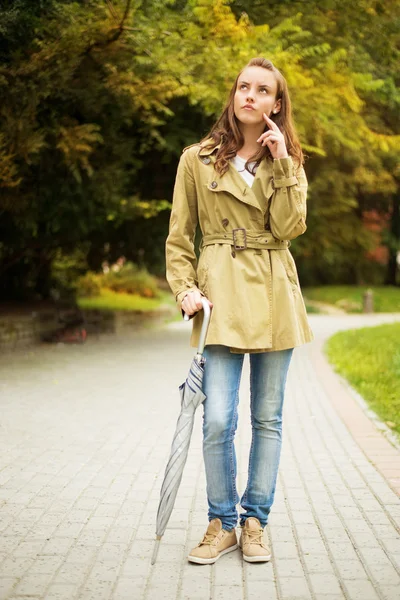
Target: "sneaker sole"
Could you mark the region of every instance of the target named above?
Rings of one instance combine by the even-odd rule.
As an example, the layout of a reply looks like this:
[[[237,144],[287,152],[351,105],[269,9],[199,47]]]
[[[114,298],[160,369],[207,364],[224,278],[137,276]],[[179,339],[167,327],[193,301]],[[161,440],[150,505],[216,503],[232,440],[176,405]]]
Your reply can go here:
[[[210,559],[205,558],[197,557],[190,555],[188,555],[188,559],[190,563],[191,562],[199,564],[211,564],[215,562],[222,556],[227,553],[235,550],[238,548],[238,544],[236,544],[222,551],[214,558],[208,558]]]
[[[248,556],[244,554],[243,555],[243,559],[248,562],[266,562],[270,560],[272,555],[264,556]]]

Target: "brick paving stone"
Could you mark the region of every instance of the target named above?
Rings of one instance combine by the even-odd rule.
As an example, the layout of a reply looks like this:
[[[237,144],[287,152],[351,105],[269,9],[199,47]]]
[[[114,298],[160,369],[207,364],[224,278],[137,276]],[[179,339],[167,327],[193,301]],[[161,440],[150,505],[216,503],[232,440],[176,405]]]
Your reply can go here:
[[[57,573],[52,583],[56,582],[60,584],[64,584],[83,585],[91,569],[92,563],[79,564],[73,563],[64,562],[63,564]]]
[[[366,577],[366,572],[362,562],[359,559],[353,560],[336,559],[335,562],[336,567],[338,570],[342,579],[342,580],[353,579],[362,579]]]
[[[364,560],[367,565],[373,564],[377,564],[386,565],[388,562],[388,555],[381,547],[375,546],[373,547],[361,547],[360,552]]]
[[[358,560],[358,555],[351,542],[340,542],[342,541],[337,542],[334,540],[329,540],[329,550],[335,560]]]
[[[270,581],[251,581],[246,583],[246,600],[260,600],[260,598],[267,598],[270,600],[278,600],[278,595],[275,583]]]
[[[120,577],[132,579],[142,578],[147,579],[151,571],[151,567],[150,563],[147,559],[135,557],[136,558],[129,558],[122,564],[120,572]]]
[[[28,569],[29,574],[54,574],[59,568],[63,563],[63,557],[57,556],[38,556],[36,560],[31,565]]]
[[[16,577],[0,577],[0,598],[8,598],[17,584],[20,578]]]
[[[309,538],[305,537],[300,539],[300,543],[301,551],[305,554],[314,554],[324,553],[326,550],[324,542],[322,537],[318,538]]]
[[[390,538],[386,538],[383,540],[383,544],[388,552],[393,553],[400,553],[400,536],[395,536],[397,537]]]
[[[17,585],[14,591],[14,594],[19,595],[25,595],[44,596],[46,590],[53,576],[52,574],[40,574],[34,573],[24,575]]]
[[[1,572],[8,575],[10,577],[22,577],[35,560],[34,558],[20,557],[16,557],[12,556],[8,558],[5,558],[1,564]]]
[[[221,586],[228,582],[231,586],[241,586],[243,581],[243,562],[241,554],[239,551],[235,551],[226,555],[226,560],[222,561],[222,559],[217,561],[214,568],[214,585]]]
[[[282,597],[286,599],[287,597],[295,599],[312,598],[311,593],[309,587],[305,578],[301,577],[278,577],[278,585],[280,586]]]
[[[368,565],[369,570],[372,575],[373,579],[379,586],[388,582],[395,586],[400,587],[400,576],[393,565],[389,561],[385,564],[376,563]]]
[[[32,600],[33,596],[31,595],[27,596],[23,595],[20,595],[16,596],[12,595],[8,597],[7,600]]]
[[[74,584],[60,583],[52,583],[47,590],[44,596],[45,600],[73,600],[77,597],[79,590],[79,586]]]
[[[178,593],[179,585],[178,581],[174,582],[170,582],[167,584],[160,583],[154,584],[150,583],[144,596],[145,600],[160,600],[160,598],[175,598]]]
[[[179,581],[180,577],[180,572],[175,562],[166,563],[160,563],[156,562],[151,571],[150,570],[149,581],[150,585],[154,586],[158,586],[163,584],[167,585],[174,584]]]
[[[309,573],[322,573],[320,572],[329,573],[333,573],[333,569],[330,556],[326,553],[322,553],[320,554],[304,555],[303,558],[305,562],[306,568]]]
[[[213,587],[213,596],[214,600],[244,600],[244,591],[242,586],[235,586],[228,583],[222,586],[220,585]]]
[[[291,525],[287,526],[281,526],[269,525],[270,533],[270,537],[274,542],[290,542],[294,545],[294,535],[293,530]]]
[[[301,577],[305,574],[301,563],[298,558],[292,559],[284,557],[286,558],[276,558],[275,562],[278,578],[285,577]]]
[[[188,563],[182,568],[181,581],[181,585],[183,593],[189,594],[190,592],[195,593],[206,593],[210,594],[212,573],[213,565],[197,565],[192,563]]]
[[[399,597],[400,566],[400,502],[400,452],[378,430],[340,379],[330,371],[322,354],[323,341],[337,330],[400,320],[400,315],[353,315],[335,316],[309,315],[316,341],[295,349],[287,381],[281,461],[274,504],[265,534],[270,538],[273,558],[268,564],[245,564],[239,550],[222,557],[213,567],[188,563],[186,553],[202,539],[208,522],[200,413],[196,417],[191,446],[175,507],[161,543],[157,564],[150,566],[159,494],[179,407],[177,387],[185,378],[193,353],[188,342],[191,326],[175,322],[160,330],[149,330],[116,338],[104,336],[90,340],[82,347],[68,346],[40,347],[32,353],[22,350],[0,357],[0,407],[8,429],[0,441],[0,527],[2,538],[0,557],[0,600],[20,600],[34,597],[40,600],[210,600],[237,600],[267,597],[273,600],[343,600],[343,585],[347,600],[393,600]],[[242,494],[247,482],[248,455],[251,441],[249,401],[249,362],[246,356],[240,394],[238,429],[235,442],[238,460],[238,494]],[[161,374],[156,378],[148,374],[156,363]]]
[[[108,562],[96,561],[90,570],[90,577],[94,578],[98,581],[110,582],[114,582],[117,580],[120,569],[120,565]]]
[[[369,580],[363,579],[361,580],[347,580],[345,583],[345,588],[348,596],[350,600],[377,600],[379,597]]]
[[[313,573],[309,575],[310,583],[314,593],[318,597],[323,594],[338,594],[340,595],[342,591],[340,587],[340,583],[335,575],[330,573]]]
[[[28,541],[30,542],[21,541],[13,551],[12,554],[17,557],[35,557],[41,552],[44,547],[46,543],[45,541]],[[3,537],[2,543],[3,545],[4,539]]]
[[[244,570],[244,576],[246,581],[276,582],[276,579],[274,570],[273,561],[268,561],[264,563],[255,564],[244,562],[243,566]]]
[[[287,559],[292,558],[298,558],[299,551],[295,544],[291,542],[287,542],[283,541],[284,542],[274,542],[271,547],[273,556],[277,558]]]
[[[79,600],[107,600],[111,595],[113,586],[113,582],[107,581],[98,581],[97,579],[89,578],[86,581],[84,586],[78,591]]]
[[[65,556],[68,551],[74,543],[75,539],[71,537],[58,537],[54,536],[41,547],[40,554],[43,555],[47,555],[52,556],[55,554]]]
[[[384,599],[385,600],[397,600],[400,596],[400,586],[398,585],[381,585],[380,587],[380,591]]]
[[[333,543],[341,543],[345,544],[349,542],[351,533],[345,529],[345,528],[341,526],[339,527],[323,527],[322,532],[328,544],[332,542]]]
[[[343,593],[335,593],[331,594],[327,593],[328,594],[320,593],[317,596],[318,600],[345,600],[345,597]]]
[[[112,600],[140,600],[142,599],[145,587],[145,581],[140,581],[133,579],[120,579],[117,584],[111,596]]]

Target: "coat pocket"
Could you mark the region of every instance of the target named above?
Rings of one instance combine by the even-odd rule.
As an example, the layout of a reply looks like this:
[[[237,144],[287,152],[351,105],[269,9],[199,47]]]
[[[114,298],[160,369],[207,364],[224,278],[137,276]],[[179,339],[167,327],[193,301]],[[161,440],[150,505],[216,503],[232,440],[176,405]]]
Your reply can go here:
[[[285,270],[286,275],[294,291],[298,291],[299,287],[299,283],[296,266],[294,260],[292,256],[288,250],[278,250],[277,254]]]
[[[197,271],[197,275],[198,285],[199,289],[208,297],[208,278],[209,270],[212,260],[213,251],[216,246],[214,245],[210,245],[208,246],[204,246],[201,251],[198,263]]]

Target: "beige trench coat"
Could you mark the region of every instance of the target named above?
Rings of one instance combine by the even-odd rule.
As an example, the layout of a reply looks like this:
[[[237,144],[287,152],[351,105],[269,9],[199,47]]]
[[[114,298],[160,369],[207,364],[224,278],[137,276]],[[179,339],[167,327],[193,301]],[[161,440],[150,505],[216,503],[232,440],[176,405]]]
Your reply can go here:
[[[309,325],[294,260],[289,250],[290,241],[306,231],[306,205],[307,179],[302,165],[297,178],[292,158],[263,159],[258,167],[252,187],[248,186],[232,164],[222,177],[214,169],[215,155],[219,146],[214,149],[196,144],[184,150],[179,162],[174,190],[169,232],[166,242],[166,276],[180,310],[182,300],[188,291],[198,289],[214,303],[206,343],[229,346],[231,352],[265,352],[292,348],[312,341],[314,337]],[[194,317],[190,344],[197,347],[204,312],[200,310]],[[198,262],[194,248],[194,240],[197,224],[201,228],[202,240]]]

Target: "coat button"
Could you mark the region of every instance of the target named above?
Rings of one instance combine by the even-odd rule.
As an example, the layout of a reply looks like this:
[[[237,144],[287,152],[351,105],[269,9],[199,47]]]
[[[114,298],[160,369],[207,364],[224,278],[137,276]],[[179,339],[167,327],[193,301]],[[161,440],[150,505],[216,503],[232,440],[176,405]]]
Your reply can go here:
[[[207,155],[206,157],[202,157],[202,159],[201,159],[203,163],[207,165],[210,164],[211,160]]]
[[[231,255],[234,259],[236,257],[236,253],[235,250],[232,250]]]
[[[229,220],[226,218],[225,217],[222,221],[222,225],[225,227],[229,224]]]
[[[218,188],[217,187],[218,185],[216,181],[212,181],[210,185],[212,189]]]

